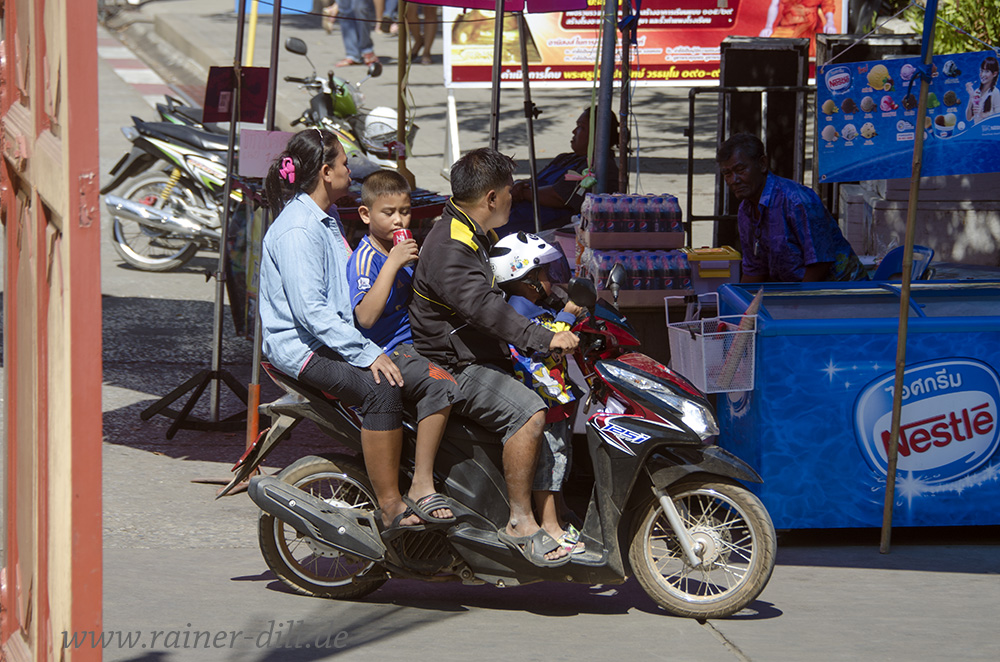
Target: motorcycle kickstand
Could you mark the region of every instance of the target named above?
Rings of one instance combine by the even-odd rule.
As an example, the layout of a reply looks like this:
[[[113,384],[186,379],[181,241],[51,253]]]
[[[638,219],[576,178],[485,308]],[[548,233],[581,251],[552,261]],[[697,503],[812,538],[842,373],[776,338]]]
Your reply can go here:
[[[677,538],[678,542],[688,561],[693,568],[701,565],[703,559],[697,554],[703,550],[703,545],[694,539],[682,521],[675,504],[666,491],[653,487],[652,491],[659,501],[661,508]]]

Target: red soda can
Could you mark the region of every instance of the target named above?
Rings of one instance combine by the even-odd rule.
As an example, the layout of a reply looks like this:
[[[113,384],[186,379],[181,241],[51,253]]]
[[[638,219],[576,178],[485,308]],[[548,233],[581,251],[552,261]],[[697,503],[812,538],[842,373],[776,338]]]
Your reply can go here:
[[[398,229],[393,231],[393,246],[397,245],[402,242],[413,238],[412,232],[408,229]]]

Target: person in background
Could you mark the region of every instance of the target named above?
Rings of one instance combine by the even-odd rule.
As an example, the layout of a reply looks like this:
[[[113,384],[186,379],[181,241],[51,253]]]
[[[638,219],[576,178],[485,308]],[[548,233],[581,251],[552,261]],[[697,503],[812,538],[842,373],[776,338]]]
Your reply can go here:
[[[540,231],[561,227],[571,222],[572,216],[580,213],[585,191],[578,176],[590,167],[587,160],[590,136],[590,108],[586,108],[578,118],[571,137],[570,145],[571,151],[557,155],[536,176],[538,192]],[[515,181],[512,191],[512,205],[510,222],[501,231],[503,235],[536,231],[530,178]],[[612,121],[607,179],[609,186],[609,193],[618,191],[619,170],[613,153],[619,142],[619,122],[616,114],[611,114]]]
[[[431,49],[437,33],[438,11],[437,6],[417,4],[412,2],[407,4],[407,18],[413,45],[411,51],[411,61],[415,61],[419,55],[422,64],[432,64]]]
[[[835,22],[836,0],[771,0],[764,28],[759,33],[759,37],[800,38],[810,38],[810,57],[815,57],[815,35],[820,32],[831,34],[839,32]]]
[[[375,9],[372,0],[336,0],[337,8],[336,19],[340,25],[346,54],[345,58],[336,63],[336,67],[358,65],[363,63],[367,65],[378,61],[371,36],[375,23]]]
[[[398,484],[402,436],[401,371],[378,345],[364,337],[355,326],[346,273],[349,251],[334,202],[347,192],[351,180],[345,150],[333,133],[315,128],[296,133],[270,168],[265,181],[267,199],[276,217],[263,238],[259,298],[264,353],[276,368],[310,386],[335,395],[348,405],[360,408],[361,440],[366,470],[374,490],[384,530],[422,525],[421,520],[403,503]]]
[[[729,190],[740,202],[738,213],[738,227],[742,256],[742,282],[782,282],[867,280],[866,270],[813,189],[770,173],[763,143],[755,136],[741,132],[731,137],[718,148],[716,159]]]

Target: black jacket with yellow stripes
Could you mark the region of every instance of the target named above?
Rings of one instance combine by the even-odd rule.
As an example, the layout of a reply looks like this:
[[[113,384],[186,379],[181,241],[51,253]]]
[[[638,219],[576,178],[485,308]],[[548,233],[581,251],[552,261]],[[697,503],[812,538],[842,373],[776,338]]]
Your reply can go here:
[[[426,358],[448,368],[459,369],[474,363],[490,363],[504,367],[510,364],[508,343],[532,352],[547,350],[554,333],[518,314],[506,301],[495,280],[488,258],[489,251],[497,236],[491,230],[488,237],[469,216],[450,200],[444,210],[442,218],[437,221],[425,239],[413,279],[414,294],[409,307],[414,347]]]

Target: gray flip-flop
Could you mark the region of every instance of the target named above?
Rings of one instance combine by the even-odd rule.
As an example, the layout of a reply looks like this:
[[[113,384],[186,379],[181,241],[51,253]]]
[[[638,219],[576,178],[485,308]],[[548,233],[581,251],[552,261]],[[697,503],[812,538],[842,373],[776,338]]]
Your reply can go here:
[[[548,568],[560,567],[570,561],[571,554],[555,559],[545,559],[545,554],[562,549],[561,545],[541,528],[530,536],[519,537],[510,535],[502,528],[498,532],[498,538],[513,550],[517,551],[528,561],[537,567]]]

